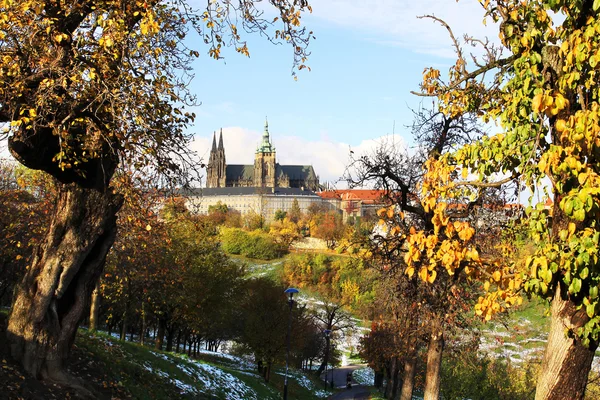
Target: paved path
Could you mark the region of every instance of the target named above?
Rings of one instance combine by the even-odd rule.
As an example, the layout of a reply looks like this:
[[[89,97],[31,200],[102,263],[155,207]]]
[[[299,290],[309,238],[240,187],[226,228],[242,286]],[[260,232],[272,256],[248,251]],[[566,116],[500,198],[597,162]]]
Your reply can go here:
[[[363,365],[351,365],[333,369],[333,376],[334,386],[345,390],[330,397],[331,400],[366,400],[370,398],[370,394],[368,389],[362,386],[357,384],[353,381],[351,389],[346,389],[347,380],[346,382],[348,372],[364,367]],[[328,370],[327,375],[328,386],[330,387],[330,383],[332,378],[332,370]],[[326,373],[323,373],[321,377],[322,381]]]

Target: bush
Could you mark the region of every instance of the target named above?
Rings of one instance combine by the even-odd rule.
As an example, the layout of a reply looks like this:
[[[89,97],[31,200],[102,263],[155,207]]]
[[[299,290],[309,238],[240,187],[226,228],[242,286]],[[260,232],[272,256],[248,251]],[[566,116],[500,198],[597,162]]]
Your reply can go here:
[[[265,260],[269,260],[280,257],[285,254],[286,250],[283,246],[274,242],[270,236],[259,231],[254,231],[249,233],[240,229],[232,228],[222,229],[221,234],[222,247],[224,251],[230,254],[242,255],[249,258]]]
[[[247,237],[248,237],[247,233],[240,229],[234,228],[230,228],[226,229],[222,229],[220,234],[222,247],[226,253],[239,255],[243,253],[243,250],[246,246]]]

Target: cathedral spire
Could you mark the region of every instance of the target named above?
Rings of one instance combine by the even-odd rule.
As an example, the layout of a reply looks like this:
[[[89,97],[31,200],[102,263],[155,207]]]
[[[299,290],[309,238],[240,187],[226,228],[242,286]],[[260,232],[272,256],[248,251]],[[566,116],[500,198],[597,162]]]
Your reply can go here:
[[[219,144],[218,150],[224,150],[223,142],[222,129],[221,127],[220,131]]]
[[[216,141],[216,132],[213,132],[213,139],[212,148],[211,152],[215,152],[217,150]]]

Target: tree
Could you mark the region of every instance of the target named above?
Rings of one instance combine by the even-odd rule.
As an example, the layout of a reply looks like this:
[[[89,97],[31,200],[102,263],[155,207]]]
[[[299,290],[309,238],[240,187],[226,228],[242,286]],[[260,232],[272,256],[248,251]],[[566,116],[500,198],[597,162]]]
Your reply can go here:
[[[473,235],[478,224],[473,210],[486,206],[493,197],[488,192],[482,192],[477,200],[469,203],[463,198],[458,198],[451,206],[445,198],[429,193],[428,163],[438,159],[450,149],[483,135],[474,113],[446,116],[434,105],[433,109],[421,109],[416,111],[412,131],[419,144],[418,151],[413,155],[391,143],[384,142],[371,154],[356,158],[347,170],[346,177],[351,187],[370,183],[387,194],[389,206],[380,209],[377,213],[380,219],[376,234],[368,239],[366,245],[370,250],[369,262],[385,276],[392,275],[396,277],[398,290],[404,291],[403,295],[415,300],[420,306],[411,310],[414,326],[420,325],[422,321],[428,338],[427,366],[424,396],[426,400],[439,398],[442,357],[446,331],[451,327],[459,325],[463,319],[458,316],[465,311],[464,306],[473,302],[476,286],[464,272],[482,264],[477,249],[480,245]],[[403,395],[412,391],[412,381],[404,380],[402,389]],[[406,357],[405,367],[414,371],[413,357]],[[501,227],[486,225],[482,230],[497,233]]]
[[[532,199],[524,220],[530,235],[539,245],[535,255],[506,266],[492,281],[486,280],[490,288],[479,304],[478,313],[493,313],[502,306],[507,294],[522,289],[551,301],[551,327],[536,392],[536,399],[582,399],[600,333],[598,251],[600,233],[597,220],[600,206],[598,143],[600,101],[596,82],[599,66],[597,58],[599,44],[596,30],[600,25],[597,1],[548,0],[532,2],[482,1],[487,17],[499,23],[501,46],[512,54],[504,57],[488,43],[469,39],[470,43],[483,45],[487,55],[485,62],[469,65],[458,41],[454,40],[457,58],[446,82],[441,80],[439,71],[431,68],[425,72],[422,94],[436,96],[448,115],[470,109],[478,112],[484,120],[499,122],[502,132],[468,145],[443,159],[435,168],[452,172],[461,167],[466,176],[456,176],[439,186],[442,191],[462,185],[473,188],[503,184],[510,178],[518,180],[520,187],[547,194],[554,201],[551,208],[544,207],[545,198],[537,202]],[[471,181],[466,181],[470,172],[476,177]]]
[[[336,245],[337,241],[342,238],[344,231],[344,227],[341,215],[334,211],[330,211],[319,215],[316,219],[316,228],[313,234],[316,237],[325,240],[328,248],[333,249]]]
[[[326,300],[322,306],[315,310],[315,320],[318,321],[321,326],[323,331],[328,330],[330,331],[330,335],[326,337],[326,345],[324,358],[316,373],[319,377],[326,367],[326,363],[331,361],[329,351],[332,349],[331,342],[338,332],[344,332],[354,328],[354,324],[349,313],[342,308],[345,307],[341,304],[336,304]]]
[[[187,89],[190,64],[197,51],[187,48],[184,40],[191,26],[200,32],[213,58],[220,59],[222,47],[230,43],[242,54],[249,54],[236,23],[248,31],[259,31],[276,41],[290,42],[294,50],[295,65],[304,69],[305,46],[312,35],[299,26],[301,13],[310,8],[305,0],[274,2],[281,28],[274,31],[251,0],[233,3],[228,0],[209,2],[204,10],[194,11],[184,1],[66,1],[58,3],[35,0],[14,1],[4,0],[0,2],[3,17],[0,21],[0,122],[11,124],[7,133],[10,153],[23,165],[48,173],[58,180],[56,206],[45,238],[36,248],[29,268],[18,288],[11,312],[7,332],[13,355],[33,376],[73,383],[63,368],[78,326],[116,234],[116,213],[121,207],[128,182],[147,179],[156,173],[160,177],[150,181],[177,184],[194,163],[187,148],[190,137],[184,130],[194,117],[183,108],[195,101]]]
[[[281,220],[277,220],[270,225],[269,233],[273,238],[275,242],[281,244],[286,250],[295,241],[299,240],[301,237],[298,226],[287,218]]]
[[[288,213],[280,209],[279,209],[275,211],[274,216],[274,220],[277,221],[282,221],[286,218],[287,214]]]
[[[242,313],[240,322],[241,330],[240,342],[253,354],[258,365],[264,367],[261,371],[266,382],[270,379],[271,368],[276,361],[283,360],[286,347],[286,335],[290,310],[284,295],[284,287],[275,284],[267,279],[259,278],[248,281],[242,297],[243,301],[241,305]],[[293,325],[292,340],[298,336],[297,330],[299,318],[303,310],[295,303],[293,310]]]
[[[302,212],[300,208],[298,200],[294,198],[292,205],[288,213],[288,217],[292,222],[297,224],[302,217]]]

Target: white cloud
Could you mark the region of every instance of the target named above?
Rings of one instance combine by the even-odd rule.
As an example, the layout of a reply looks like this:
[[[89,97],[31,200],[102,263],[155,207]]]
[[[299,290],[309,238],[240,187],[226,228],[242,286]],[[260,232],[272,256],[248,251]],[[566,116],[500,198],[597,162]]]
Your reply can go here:
[[[497,29],[488,18],[487,27],[482,24],[484,10],[477,0],[463,0],[459,1],[443,0],[372,0],[368,1],[360,0],[312,0],[313,17],[371,35],[377,35],[376,42],[406,48],[418,52],[453,58],[450,36],[444,27],[430,19],[417,19],[423,15],[434,15],[448,23],[453,30],[456,37],[460,39],[465,33],[481,39],[487,36],[491,40],[495,40],[497,36]],[[381,41],[381,35],[386,38]]]
[[[330,141],[326,139],[326,135],[322,135],[319,140],[309,140],[296,136],[271,135],[272,143],[276,147],[277,157],[277,162],[283,165],[312,165],[319,176],[321,183],[328,182],[335,183],[341,178],[349,162],[350,150],[354,152],[354,157],[369,153],[383,143],[390,146],[406,147],[405,141],[398,135],[388,135],[374,139],[364,140],[356,146],[351,146],[347,143]],[[253,164],[256,147],[261,139],[262,132],[236,127],[223,127],[223,137],[227,164]],[[207,163],[212,143],[212,135],[210,138],[198,136],[191,146]],[[336,187],[345,187],[344,183],[336,183]],[[217,132],[217,144],[219,133]]]

